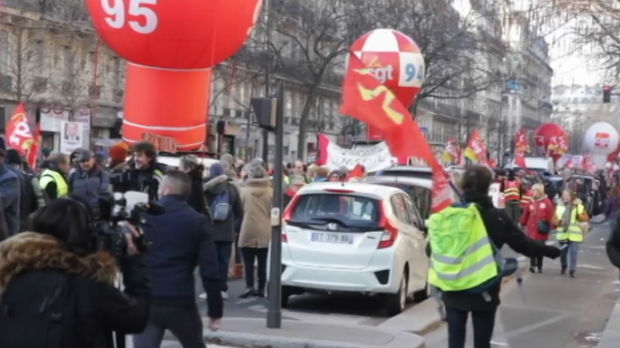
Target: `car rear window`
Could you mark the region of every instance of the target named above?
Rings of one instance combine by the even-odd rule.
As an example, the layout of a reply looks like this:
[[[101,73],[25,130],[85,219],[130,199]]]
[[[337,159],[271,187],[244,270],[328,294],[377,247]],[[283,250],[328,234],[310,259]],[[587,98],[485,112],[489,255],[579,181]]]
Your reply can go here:
[[[413,178],[432,179],[432,172],[428,171],[417,171],[409,170],[389,169],[376,172],[375,176],[383,176],[408,177]]]
[[[370,198],[352,195],[338,194],[308,194],[300,197],[296,205],[292,215],[292,221],[297,222],[322,224],[333,222],[345,227],[378,228],[381,218],[380,205],[378,200]]]

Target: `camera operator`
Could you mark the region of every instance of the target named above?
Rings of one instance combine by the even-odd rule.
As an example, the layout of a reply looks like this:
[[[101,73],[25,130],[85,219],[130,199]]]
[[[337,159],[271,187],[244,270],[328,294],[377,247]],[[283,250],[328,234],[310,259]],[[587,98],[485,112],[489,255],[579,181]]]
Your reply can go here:
[[[126,226],[134,236],[127,234],[127,256],[116,258],[106,251],[97,251],[94,242],[95,228],[87,205],[76,198],[66,197],[52,201],[45,207],[36,212],[32,221],[32,232],[25,232],[12,237],[0,244],[0,347],[113,347],[113,331],[125,333],[140,332],[147,323],[149,307],[149,288],[144,263],[133,242],[141,234],[135,228]],[[123,274],[124,293],[112,286],[119,272],[118,264]]]
[[[157,163],[156,152],[154,145],[148,142],[140,142],[135,145],[132,150],[132,159],[127,168],[123,168],[113,173],[110,180],[113,186],[113,192],[141,191],[148,194],[150,202],[158,199],[158,188],[163,176],[164,169],[161,165]]]
[[[214,331],[219,328],[223,310],[223,304],[220,288],[217,255],[207,217],[193,209],[187,202],[191,189],[191,180],[188,175],[179,171],[170,171],[164,177],[159,189],[162,199],[157,203],[165,209],[164,214],[146,216],[145,235],[150,244],[146,257],[150,280],[152,284],[152,305],[147,327],[143,333],[134,336],[134,348],[159,347],[165,330],[170,330],[186,348],[205,347],[203,336],[203,326],[196,302],[194,269],[199,265],[203,285],[207,293],[209,328]]]

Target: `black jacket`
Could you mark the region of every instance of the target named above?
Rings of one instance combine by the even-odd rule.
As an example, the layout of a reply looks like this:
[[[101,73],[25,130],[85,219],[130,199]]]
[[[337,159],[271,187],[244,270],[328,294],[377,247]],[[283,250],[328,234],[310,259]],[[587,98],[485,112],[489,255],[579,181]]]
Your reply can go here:
[[[150,281],[152,286],[152,302],[156,304],[182,306],[194,306],[196,300],[194,274],[195,267],[200,265],[200,274],[204,288],[207,293],[208,312],[209,318],[222,318],[223,304],[220,290],[219,277],[219,270],[215,246],[207,218],[190,207],[184,198],[180,196],[169,195],[162,198],[158,203],[165,208],[165,214],[154,216],[147,216],[147,222],[144,228],[146,240],[150,243],[146,256]]]
[[[606,251],[611,263],[616,267],[620,269],[620,224],[616,223],[615,227],[612,231],[608,240],[606,244]]]
[[[113,347],[112,332],[137,333],[141,332],[148,322],[149,302],[149,288],[144,264],[140,255],[124,259],[121,263],[124,283],[124,293],[112,285],[118,272],[117,261],[112,255],[106,252],[100,252],[82,257],[64,250],[58,241],[51,236],[29,232],[25,232],[8,239],[0,244],[0,292],[4,299],[16,296],[29,296],[29,291],[39,284],[44,284],[58,275],[58,271],[67,276],[72,275],[71,285],[75,299],[75,326],[71,331],[74,335],[75,347]],[[0,344],[6,339],[16,340],[15,332],[4,332],[0,326]],[[33,301],[42,301],[46,299],[27,298]],[[2,304],[11,308],[11,302]],[[5,314],[16,308],[0,313]],[[28,338],[24,336],[25,344]]]
[[[227,175],[221,175],[207,181],[203,187],[206,194],[207,204],[209,205],[213,202],[217,195],[221,194],[224,190],[228,190],[229,199],[231,207],[231,211],[226,220],[222,221],[213,221],[214,227],[214,241],[219,242],[233,242],[235,239],[235,234],[239,233],[240,228],[244,213],[239,191],[235,185],[230,180]]]
[[[114,192],[118,192],[137,191],[147,193],[150,201],[154,201],[158,199],[158,193],[159,185],[167,168],[164,165],[157,163],[146,169],[136,169],[133,164],[129,164],[116,170],[113,170],[110,176],[110,183],[112,184]]]
[[[490,239],[499,250],[506,244],[515,251],[526,256],[531,257],[540,255],[554,257],[558,257],[560,253],[559,249],[547,246],[542,242],[536,241],[526,236],[506,214],[505,212],[494,208],[490,199],[487,195],[466,192],[464,196],[465,202],[478,204],[481,209],[481,214]],[[443,292],[443,300],[446,306],[456,308],[465,311],[473,311],[490,310],[499,305],[500,302],[499,295],[501,284],[499,283],[488,291],[492,301],[485,301],[482,295],[460,291],[456,292]]]
[[[188,204],[198,212],[205,215],[208,215],[207,204],[206,198],[203,189],[203,184],[202,173],[199,171],[189,173],[191,180],[191,191],[190,195],[188,199]]]

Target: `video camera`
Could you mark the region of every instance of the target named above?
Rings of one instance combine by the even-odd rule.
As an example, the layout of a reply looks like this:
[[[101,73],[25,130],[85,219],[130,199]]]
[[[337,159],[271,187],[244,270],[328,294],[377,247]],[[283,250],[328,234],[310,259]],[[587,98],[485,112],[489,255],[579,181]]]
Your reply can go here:
[[[100,214],[99,219],[96,223],[95,234],[97,250],[107,250],[117,257],[122,257],[126,256],[128,244],[127,243],[126,235],[131,233],[127,227],[119,225],[119,222],[125,221],[137,228],[143,227],[146,223],[145,214],[152,215],[162,215],[166,210],[161,206],[148,201],[148,194],[134,191],[129,191],[125,193],[117,193],[100,199]],[[132,234],[133,241],[138,251],[142,253],[146,251],[148,247],[148,242],[143,235],[135,238]]]

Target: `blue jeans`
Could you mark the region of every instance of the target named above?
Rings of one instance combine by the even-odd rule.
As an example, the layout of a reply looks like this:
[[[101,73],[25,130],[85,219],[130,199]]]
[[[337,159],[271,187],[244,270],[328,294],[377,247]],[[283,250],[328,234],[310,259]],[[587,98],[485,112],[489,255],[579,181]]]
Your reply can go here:
[[[220,287],[221,291],[228,292],[228,286],[227,284],[228,280],[229,268],[229,264],[231,256],[232,248],[232,242],[215,242],[218,262],[220,281],[221,286]]]
[[[560,243],[564,246],[567,246],[562,249],[561,256],[561,265],[563,269],[568,268],[569,271],[575,271],[577,266],[580,243],[570,242]],[[568,257],[568,262],[566,261]]]

